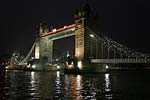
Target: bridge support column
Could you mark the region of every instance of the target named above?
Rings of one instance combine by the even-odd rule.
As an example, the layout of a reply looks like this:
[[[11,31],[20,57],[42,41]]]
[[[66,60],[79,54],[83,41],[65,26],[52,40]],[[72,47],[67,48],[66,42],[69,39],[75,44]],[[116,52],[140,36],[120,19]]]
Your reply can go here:
[[[40,59],[41,63],[46,64],[44,63],[48,63],[46,62],[50,63],[52,62],[53,52],[53,40],[51,40],[47,37],[44,37],[40,39]]]
[[[48,62],[52,62],[53,58],[53,40],[49,40],[49,53]]]
[[[75,34],[75,55],[78,60],[83,60],[85,55],[85,43],[84,38],[85,40],[84,35],[85,37],[85,31],[84,24],[85,18],[80,18],[75,20],[76,25]]]

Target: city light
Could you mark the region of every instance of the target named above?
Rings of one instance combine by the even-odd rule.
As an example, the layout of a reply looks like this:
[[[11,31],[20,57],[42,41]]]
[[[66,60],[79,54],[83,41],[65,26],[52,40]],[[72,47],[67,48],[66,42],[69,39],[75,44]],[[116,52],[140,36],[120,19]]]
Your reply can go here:
[[[32,65],[32,68],[35,69],[36,67],[36,65]]]
[[[57,79],[59,77],[60,79],[60,71],[57,71],[56,73]]]
[[[10,68],[8,67],[10,66],[6,66],[6,69]]]
[[[94,38],[95,36],[92,34],[90,34],[90,37]]]
[[[56,29],[51,30],[54,32],[56,32]]]
[[[78,61],[77,66],[78,64],[79,69],[82,69],[82,61]]]
[[[27,66],[27,68],[30,68],[31,66],[30,62]]]
[[[66,27],[68,26],[64,26],[64,29],[68,28]]]
[[[72,61],[71,64],[68,64],[68,62],[66,62],[68,68],[70,69],[74,67],[74,65]]]
[[[108,67],[110,66],[106,65],[106,69],[110,68]]]
[[[77,89],[81,89],[82,88],[81,81],[82,80],[81,77],[82,79],[81,75],[77,75],[77,81],[76,79],[77,85]]]
[[[60,69],[60,67],[61,66],[57,65],[57,69]]]

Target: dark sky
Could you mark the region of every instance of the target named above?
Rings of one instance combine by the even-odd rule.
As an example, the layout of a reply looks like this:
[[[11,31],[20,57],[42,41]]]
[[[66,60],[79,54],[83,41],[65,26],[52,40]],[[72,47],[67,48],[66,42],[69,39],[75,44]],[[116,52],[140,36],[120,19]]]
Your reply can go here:
[[[75,9],[80,8],[85,4],[86,0],[4,0],[0,2],[0,27],[1,31],[0,42],[0,54],[9,53],[16,51],[20,52],[27,53],[28,51],[31,47],[35,39],[36,34],[39,23],[45,23],[49,25],[49,26],[60,27],[74,23],[74,13]],[[89,4],[93,12],[96,13],[96,12],[102,17],[100,17],[104,27],[102,31],[104,33],[118,42],[119,42],[137,51],[143,52],[150,53],[150,44],[149,46],[150,40],[150,2],[147,0],[88,0]]]

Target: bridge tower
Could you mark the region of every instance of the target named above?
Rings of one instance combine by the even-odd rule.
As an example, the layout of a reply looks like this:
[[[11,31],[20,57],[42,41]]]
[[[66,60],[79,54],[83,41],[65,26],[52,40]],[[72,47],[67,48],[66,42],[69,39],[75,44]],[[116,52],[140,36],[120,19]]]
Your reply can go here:
[[[53,53],[52,55],[53,51],[52,53],[53,49],[53,40],[51,40],[47,37],[43,37],[45,38],[40,38],[39,41],[39,48],[40,46],[39,53],[40,53],[39,56],[41,62],[44,63],[48,62],[52,62],[52,57]],[[39,35],[41,35],[43,33],[48,33],[49,31],[49,27],[43,24],[41,25],[40,26]]]
[[[89,58],[89,37],[86,31],[87,24],[87,20],[90,16],[91,11],[89,6],[87,3],[83,9],[79,11],[79,10],[76,11],[75,16],[75,25],[76,23],[75,32],[75,55],[77,59],[81,61],[85,60]]]
[[[84,45],[85,46],[84,36],[85,34],[85,20],[84,13],[80,11],[77,11],[75,15],[75,22],[76,26],[75,33],[75,56],[76,56],[78,60],[83,60],[85,55],[84,53],[85,49]]]

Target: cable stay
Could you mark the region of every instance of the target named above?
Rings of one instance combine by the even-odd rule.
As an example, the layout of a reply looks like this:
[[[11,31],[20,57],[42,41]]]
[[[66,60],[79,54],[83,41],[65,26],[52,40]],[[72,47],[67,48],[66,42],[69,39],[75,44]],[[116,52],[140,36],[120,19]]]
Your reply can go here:
[[[31,55],[34,49],[36,43],[35,41],[32,47],[27,55],[23,60],[18,63],[20,64],[27,63],[27,61]]]
[[[129,48],[128,47],[121,44],[115,41],[108,37],[103,34],[100,34],[100,36],[98,35],[94,32],[93,33],[93,29],[92,31],[89,27],[86,27],[87,30],[92,33],[95,37],[96,39],[97,37],[97,40],[104,42],[104,43],[106,46],[107,48],[107,45],[109,49],[110,47],[118,51],[123,54],[126,54],[126,56],[139,57],[146,57],[146,58],[150,57],[150,54],[146,54],[139,52],[137,52]]]

